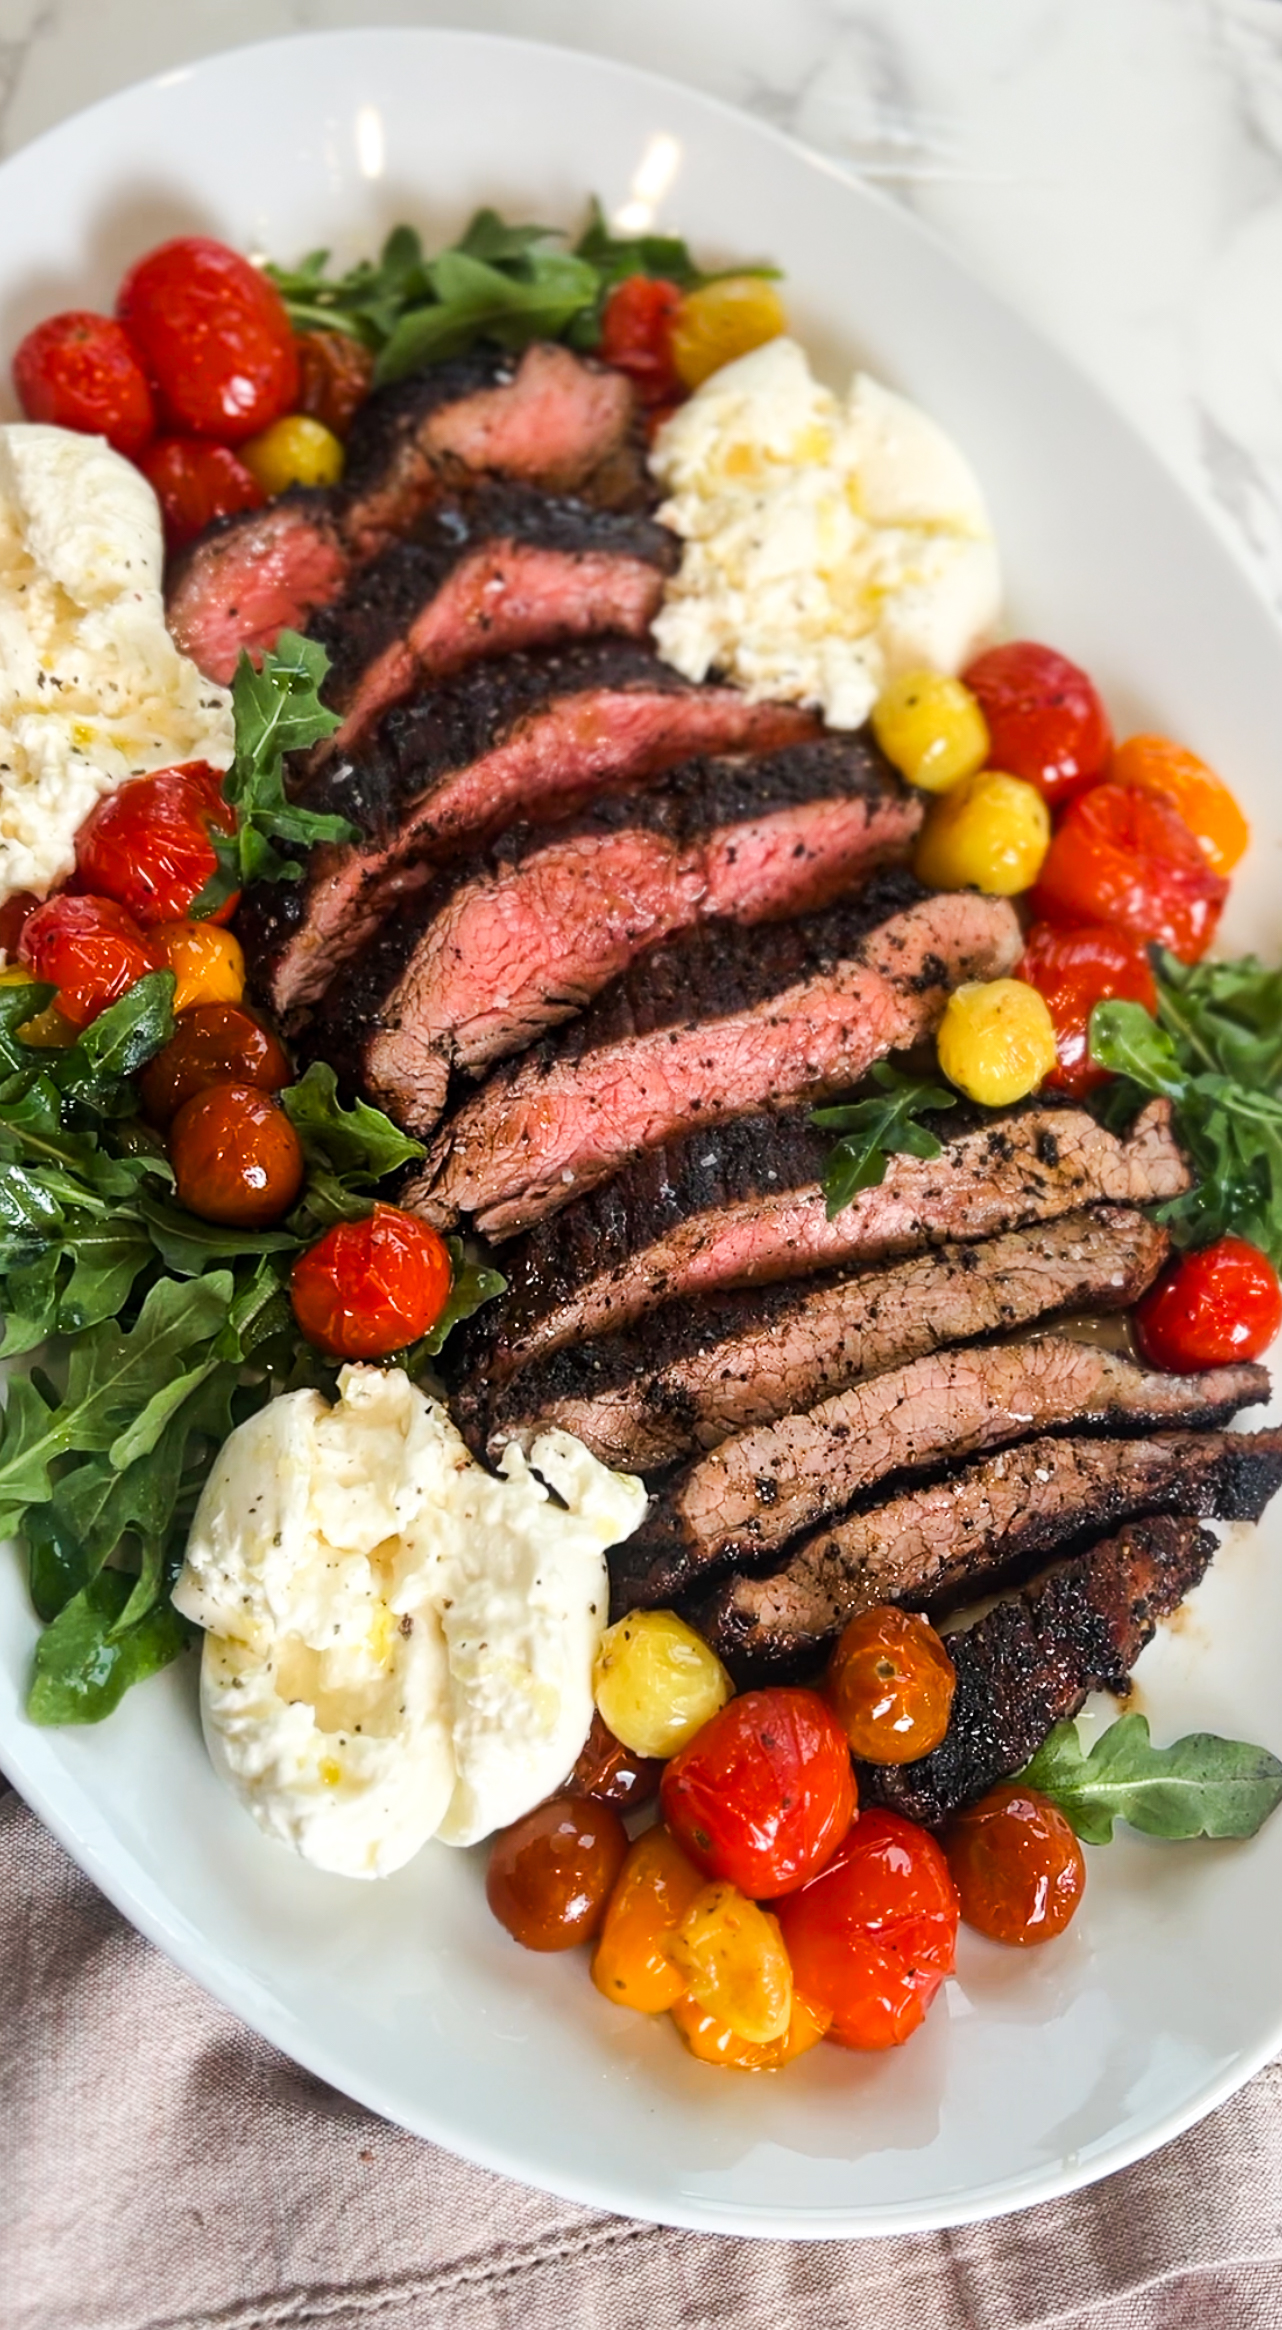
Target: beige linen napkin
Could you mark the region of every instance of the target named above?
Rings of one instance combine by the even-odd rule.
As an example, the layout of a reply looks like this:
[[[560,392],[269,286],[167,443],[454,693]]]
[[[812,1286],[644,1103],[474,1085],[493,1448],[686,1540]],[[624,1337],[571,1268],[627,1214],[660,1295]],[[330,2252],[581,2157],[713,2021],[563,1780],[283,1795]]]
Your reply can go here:
[[[1123,2330],[1277,2330],[1282,2321],[1282,2064],[1275,2064],[1203,2126],[1141,2166],[1073,2199],[984,2226],[890,2241],[784,2244],[700,2236],[629,2223],[549,2198],[466,2165],[367,2114],[292,2065],[206,1997],[119,1918],[12,1793],[0,1800],[0,2317],[1,2330],[728,2330]]]

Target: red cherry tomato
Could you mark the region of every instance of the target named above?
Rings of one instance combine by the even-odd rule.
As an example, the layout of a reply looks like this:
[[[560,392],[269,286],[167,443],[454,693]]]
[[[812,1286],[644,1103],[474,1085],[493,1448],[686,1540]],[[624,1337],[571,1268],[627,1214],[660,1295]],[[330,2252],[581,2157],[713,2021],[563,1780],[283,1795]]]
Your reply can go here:
[[[1177,1373],[1192,1373],[1237,1361],[1259,1359],[1282,1329],[1282,1286],[1271,1262],[1257,1247],[1238,1237],[1225,1236],[1199,1251],[1181,1256],[1161,1274],[1131,1314],[1136,1340],[1145,1359],[1155,1367]]]
[[[1085,1862],[1078,1840],[1063,1813],[1038,1791],[1008,1783],[993,1790],[953,1819],[943,1840],[948,1867],[957,1890],[962,1919],[993,1940],[1021,1947],[1040,1943],[1061,1934],[1077,1910],[1085,1884]]]
[[[1048,802],[1056,807],[1104,776],[1112,750],[1112,731],[1102,701],[1089,677],[1067,658],[1040,644],[1022,641],[991,649],[974,660],[961,676],[979,700],[990,733],[989,766],[1034,784]]]
[[[730,1882],[754,1899],[770,1898],[805,1881],[829,1860],[847,1832],[855,1812],[856,1792],[848,1742],[833,1712],[813,1690],[769,1688],[745,1693],[721,1709],[666,1765],[661,1788],[664,1817],[688,1855],[713,1878]]]
[[[237,252],[207,237],[180,237],[152,251],[130,270],[120,288],[116,310],[160,399],[162,414],[169,427],[232,444],[255,434],[296,405],[300,372],[292,329],[280,295],[268,279]]]
[[[166,1126],[191,1097],[217,1083],[247,1084],[272,1093],[292,1082],[292,1072],[286,1052],[274,1034],[243,1004],[213,1003],[191,1005],[179,1015],[172,1039],[146,1064],[137,1080],[143,1115],[154,1125]]]
[[[1144,946],[1125,932],[1102,924],[1063,930],[1038,922],[1028,933],[1025,953],[1015,975],[1037,989],[1049,1007],[1055,1033],[1059,1066],[1043,1081],[1076,1097],[1107,1080],[1107,1071],[1092,1064],[1089,1054],[1089,1021],[1095,1004],[1116,998],[1138,1002],[1151,1011],[1156,1010],[1156,989]]]
[[[128,335],[116,320],[84,311],[70,311],[48,318],[22,340],[13,359],[13,377],[23,412],[31,421],[102,436],[121,454],[135,459],[155,432],[155,411],[149,384]]]
[[[168,1139],[179,1200],[201,1218],[234,1227],[255,1230],[271,1226],[290,1210],[302,1185],[306,1166],[298,1136],[272,1094],[257,1087],[229,1082],[211,1085],[184,1103],[173,1119]]]
[[[780,1899],[775,1906],[792,1965],[796,1992],[813,2006],[833,2013],[828,2038],[853,2049],[880,2049],[902,2044],[918,2027],[945,1976],[953,1971],[958,1917],[957,1897],[941,1848],[925,1830],[894,1813],[875,1808],[862,1813],[833,1861],[803,1888]]]
[[[350,1359],[383,1358],[415,1341],[437,1324],[449,1296],[453,1267],[445,1241],[416,1215],[380,1203],[361,1221],[337,1223],[296,1262],[291,1281],[291,1298],[297,1322],[308,1339],[332,1356]]]
[[[682,299],[679,288],[670,281],[634,274],[614,287],[604,305],[599,355],[630,378],[644,407],[672,406],[685,395],[673,362],[671,342],[672,324]]]
[[[1139,941],[1158,941],[1186,963],[1199,960],[1213,938],[1230,885],[1214,872],[1189,827],[1166,796],[1104,782],[1069,804],[1058,825],[1030,900],[1035,915],[1060,925],[1105,923],[1127,930]]]
[[[236,829],[236,812],[223,798],[220,774],[205,762],[192,762],[132,780],[98,802],[80,828],[76,842],[77,879],[83,889],[118,900],[142,927],[182,918],[218,866],[209,828],[231,835]],[[227,922],[238,900],[234,895],[209,920]]]
[[[24,923],[19,944],[19,958],[39,980],[57,987],[56,1007],[76,1028],[86,1026],[158,962],[145,936],[131,916],[112,899],[61,892],[32,911]]]
[[[171,553],[182,549],[216,519],[263,506],[267,498],[256,479],[228,448],[194,437],[165,436],[148,447],[138,463],[160,501],[167,547]]]

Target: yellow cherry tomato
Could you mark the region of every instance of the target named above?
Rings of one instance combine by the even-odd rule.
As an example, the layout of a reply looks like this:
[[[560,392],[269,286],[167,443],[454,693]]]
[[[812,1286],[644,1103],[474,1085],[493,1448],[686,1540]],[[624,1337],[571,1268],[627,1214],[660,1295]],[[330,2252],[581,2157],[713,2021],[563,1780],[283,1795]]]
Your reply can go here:
[[[684,295],[670,328],[673,364],[683,384],[691,390],[724,366],[787,331],[789,319],[775,286],[762,277],[725,277]]]
[[[610,1896],[591,1966],[592,1981],[606,1999],[644,2013],[659,2013],[673,2006],[685,1991],[685,1980],[666,1952],[670,1937],[704,1887],[705,1881],[664,1826],[655,1826],[632,1843]]]
[[[932,671],[913,671],[890,682],[878,699],[871,714],[875,739],[888,759],[912,784],[930,792],[945,792],[983,768],[989,749],[988,728],[976,697],[960,680]]]
[[[670,2007],[671,2018],[689,2052],[701,2061],[744,2070],[780,2069],[819,2043],[826,2035],[832,2019],[830,2010],[821,2010],[796,1993],[788,2029],[781,2039],[757,2045],[738,2036],[727,2023],[687,1994]]]
[[[933,805],[919,838],[914,863],[918,879],[934,889],[973,887],[989,894],[1007,896],[1026,891],[1035,882],[1050,843],[1050,815],[1046,804],[1033,785],[999,772],[987,770],[965,779]]]
[[[1054,1028],[1047,1004],[1039,992],[1017,978],[964,984],[949,997],[937,1038],[939,1064],[949,1081],[970,1098],[990,1108],[1009,1105],[1033,1092],[1058,1062]]]
[[[673,1611],[635,1611],[606,1630],[597,1653],[593,1678],[594,1698],[602,1719],[625,1747],[640,1756],[665,1759],[676,1753],[734,1694],[728,1673],[705,1641]]]
[[[198,1004],[236,1004],[242,1000],[245,986],[245,966],[241,946],[231,931],[202,920],[184,919],[154,926],[148,933],[149,940],[157,945],[177,977],[173,1009],[176,1015]]]
[[[345,454],[339,438],[323,423],[306,414],[290,414],[271,424],[267,429],[236,448],[237,455],[267,495],[277,496],[293,485],[313,487],[334,485],[342,476]]]
[[[757,2045],[779,2040],[786,2035],[792,2015],[793,1989],[791,1966],[777,1919],[729,1883],[706,1884],[691,1904],[666,1945],[669,1958],[682,1977],[685,1993],[722,2019],[737,2036]]]

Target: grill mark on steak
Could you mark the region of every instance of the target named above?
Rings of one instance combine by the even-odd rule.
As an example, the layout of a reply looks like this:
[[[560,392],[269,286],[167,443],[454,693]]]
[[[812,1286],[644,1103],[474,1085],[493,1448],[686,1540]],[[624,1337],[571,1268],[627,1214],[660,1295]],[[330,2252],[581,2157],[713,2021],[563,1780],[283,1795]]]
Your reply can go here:
[[[427,886],[438,863],[464,855],[519,816],[546,824],[579,808],[600,792],[640,783],[703,751],[766,750],[805,740],[815,733],[815,720],[797,707],[755,702],[728,686],[693,686],[638,643],[608,638],[560,650],[516,654],[473,666],[414,704],[394,707],[380,722],[374,743],[360,758],[329,763],[306,789],[308,806],[347,817],[361,831],[358,843],[314,850],[302,882],[254,886],[242,906],[240,925],[257,988],[288,1023],[322,994],[339,967],[355,955],[402,899]]]
[[[862,1192],[830,1222],[820,1182],[831,1139],[810,1125],[805,1114],[756,1115],[722,1127],[704,1128],[648,1154],[607,1186],[587,1194],[504,1253],[508,1292],[459,1333],[458,1348],[466,1369],[504,1382],[529,1360],[578,1340],[622,1330],[666,1302],[700,1299],[727,1288],[803,1278],[838,1265],[881,1261],[956,1238],[975,1239],[1102,1200],[1146,1206],[1189,1188],[1190,1172],[1175,1140],[1167,1101],[1148,1103],[1126,1140],[1103,1128],[1082,1108],[1038,1101],[970,1124],[961,1109],[937,1120],[943,1152],[932,1161],[892,1154],[882,1184]]]
[[[858,1766],[861,1802],[877,1802],[932,1828],[1024,1766],[1056,1722],[1075,1716],[1091,1690],[1128,1696],[1130,1671],[1158,1625],[1202,1579],[1216,1551],[1215,1537],[1194,1520],[1159,1517],[1133,1523],[1107,1541],[1002,1600],[970,1629],[947,1638],[957,1677],[948,1730],[939,1747],[919,1761],[899,1767]]]
[[[497,1075],[445,1125],[404,1200],[441,1225],[470,1214],[483,1234],[498,1241],[528,1227],[693,1122],[711,1123],[768,1106],[779,1108],[853,1084],[885,1053],[910,1047],[933,1031],[954,985],[995,978],[1012,968],[1022,946],[1018,922],[1008,901],[967,893],[930,893],[898,913],[894,907],[915,889],[907,876],[880,875],[858,899],[806,920],[748,933],[722,924],[705,926],[649,953],[604,992],[579,1021]]]
[[[578,1011],[647,947],[717,915],[747,924],[824,907],[875,868],[904,855],[920,822],[921,808],[867,739],[835,737],[752,760],[689,762],[660,793],[606,799],[565,829],[518,828],[495,843],[481,864],[444,878],[390,921],[350,974],[332,986],[317,1041],[326,1058],[351,1060],[354,1077],[406,1130],[429,1133],[444,1105],[452,1069],[476,1075],[495,1061],[527,1047]]]
[[[230,684],[242,647],[258,661],[284,628],[305,631],[314,615],[340,596],[349,577],[350,563],[332,497],[320,491],[291,491],[266,507],[215,521],[169,570],[165,619],[177,644],[205,676],[221,684]]]
[[[813,1406],[861,1377],[905,1363],[943,1346],[1018,1327],[1058,1309],[1120,1310],[1134,1303],[1155,1276],[1170,1247],[1166,1234],[1133,1209],[1104,1208],[1067,1214],[1049,1224],[1013,1231],[976,1245],[949,1245],[882,1269],[794,1288],[745,1291],[656,1314],[638,1335],[605,1337],[535,1361],[494,1404],[487,1435],[489,1453],[555,1426],[575,1434],[603,1462],[621,1470],[652,1472],[749,1428]]]
[[[615,1587],[623,1604],[665,1602],[730,1560],[764,1560],[794,1537],[843,1510],[878,1481],[1053,1429],[1084,1426],[1125,1433],[1160,1427],[1220,1424],[1269,1396],[1268,1370],[1244,1363],[1185,1377],[1148,1371],[1106,1350],[1048,1332],[1013,1341],[937,1352],[858,1383],[808,1411],[742,1433],[689,1465],[653,1503],[642,1527],[623,1547]]]
[[[1130,1519],[1160,1513],[1208,1519],[1257,1521],[1282,1483],[1282,1429],[1251,1433],[1199,1431],[1130,1439],[1042,1437],[970,1464],[942,1479],[847,1518],[795,1545],[783,1567],[768,1577],[738,1573],[716,1587],[691,1617],[740,1681],[811,1666],[851,1617],[888,1601],[936,1613],[987,1591],[1003,1577],[1075,1548]]]

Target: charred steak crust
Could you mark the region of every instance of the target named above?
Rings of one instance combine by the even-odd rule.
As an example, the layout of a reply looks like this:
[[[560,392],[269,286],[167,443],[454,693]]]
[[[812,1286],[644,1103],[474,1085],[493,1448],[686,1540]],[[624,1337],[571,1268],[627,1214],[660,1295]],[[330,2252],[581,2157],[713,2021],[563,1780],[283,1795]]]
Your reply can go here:
[[[948,1638],[957,1678],[948,1731],[941,1745],[925,1758],[900,1767],[858,1766],[861,1801],[881,1804],[932,1828],[1024,1766],[1054,1724],[1074,1715],[1093,1689],[1127,1695],[1131,1669],[1162,1618],[1173,1612],[1204,1575],[1216,1551],[1216,1540],[1194,1520],[1159,1517],[1132,1523],[1119,1534],[999,1602],[974,1627]]]
[[[783,1567],[766,1576],[739,1573],[728,1578],[688,1614],[741,1682],[810,1668],[850,1617],[887,1601],[939,1613],[1052,1556],[1070,1554],[1131,1519],[1162,1513],[1191,1518],[1257,1521],[1282,1484],[1282,1429],[1252,1433],[1201,1431],[1128,1439],[1042,1437],[959,1468],[946,1477],[858,1513],[796,1544]]]

